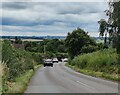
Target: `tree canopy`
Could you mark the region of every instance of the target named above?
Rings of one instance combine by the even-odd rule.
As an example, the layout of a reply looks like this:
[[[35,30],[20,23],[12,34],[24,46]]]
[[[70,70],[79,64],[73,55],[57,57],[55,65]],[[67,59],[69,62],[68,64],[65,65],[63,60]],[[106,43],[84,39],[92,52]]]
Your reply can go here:
[[[73,58],[83,52],[82,51],[83,46],[86,46],[90,44],[93,45],[95,45],[95,43],[88,35],[85,31],[79,28],[77,28],[77,29],[72,32],[73,33],[68,33],[68,35],[65,40],[65,44],[67,48],[70,58],[73,59]]]
[[[108,34],[109,32],[109,45],[112,41],[112,44],[115,48],[116,47],[118,53],[120,53],[120,1],[116,2],[114,2],[110,0],[109,3],[109,9],[107,10],[105,10],[105,12],[108,17],[108,21],[106,21],[103,19],[101,19],[98,23],[100,24],[99,31],[101,36],[104,36],[105,33],[105,42],[105,44],[107,40],[106,39],[107,39],[106,35],[107,35],[105,31],[106,30]]]

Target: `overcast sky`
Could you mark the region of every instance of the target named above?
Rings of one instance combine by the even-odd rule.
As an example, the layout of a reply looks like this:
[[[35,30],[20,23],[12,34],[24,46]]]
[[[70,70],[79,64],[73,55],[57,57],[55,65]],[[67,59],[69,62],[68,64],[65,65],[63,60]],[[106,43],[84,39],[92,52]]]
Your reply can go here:
[[[2,35],[8,35],[13,36],[11,35],[17,36],[15,35],[22,36],[43,36],[47,35],[58,36],[66,36],[68,32],[72,32],[76,27],[79,27],[83,29],[87,32],[92,36],[98,36],[98,25],[97,21],[101,19],[102,18],[106,19],[105,13],[104,12],[107,8],[107,3],[103,2],[98,2],[94,3],[88,2],[78,2],[72,3],[74,2],[68,3],[64,3],[66,2],[61,3],[47,2],[41,3],[43,2],[21,2],[17,3],[13,2],[4,2],[0,8],[0,12],[2,12],[2,16],[1,14],[0,17],[2,20],[2,22],[0,26],[2,26]]]

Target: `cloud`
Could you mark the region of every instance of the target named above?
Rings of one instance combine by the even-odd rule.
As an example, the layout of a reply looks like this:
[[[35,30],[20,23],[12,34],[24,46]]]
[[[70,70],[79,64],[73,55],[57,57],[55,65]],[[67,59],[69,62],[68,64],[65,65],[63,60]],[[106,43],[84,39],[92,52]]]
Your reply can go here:
[[[83,28],[85,30],[89,32],[93,32],[98,31],[98,25],[97,21],[102,18],[106,18],[104,11],[107,7],[107,4],[102,2],[92,3],[79,2],[75,3],[54,3],[36,2],[3,2],[2,9],[0,9],[1,12],[2,10],[2,16],[0,16],[1,19],[2,17],[2,22],[3,32],[7,32],[3,34],[5,34],[11,32],[11,35],[14,31],[14,34],[18,35],[19,34],[25,34],[30,32],[30,34],[37,35],[35,34],[40,33],[40,35],[48,35],[46,34],[53,35],[67,35],[67,32],[70,32],[77,27]]]
[[[110,0],[56,0],[58,1],[54,0],[44,0],[44,2],[108,2]],[[20,0],[20,2],[43,2],[43,0]],[[1,2],[18,2],[18,0],[1,0]],[[113,1],[118,2],[120,0],[115,0]]]
[[[19,2],[19,4],[16,2],[8,2],[10,3],[4,2],[2,5],[2,7],[3,9],[14,10],[26,9],[28,6],[27,7],[27,3],[23,2],[25,3]]]

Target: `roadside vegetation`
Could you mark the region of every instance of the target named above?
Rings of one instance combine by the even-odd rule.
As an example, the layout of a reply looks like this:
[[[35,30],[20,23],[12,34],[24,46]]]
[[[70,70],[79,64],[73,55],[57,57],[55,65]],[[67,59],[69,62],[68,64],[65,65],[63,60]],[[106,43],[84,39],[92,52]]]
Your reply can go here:
[[[25,90],[23,86],[25,86],[28,81],[34,72],[35,70],[35,66],[40,65],[42,63],[42,59],[40,54],[38,53],[34,53],[28,52],[22,49],[15,49],[12,45],[10,41],[6,40],[4,41],[2,41],[2,60],[0,64],[1,64],[2,70],[3,71],[2,78],[2,93],[6,93],[10,91],[10,93],[14,93],[13,87],[14,88],[19,85],[17,85],[18,82],[20,87],[21,86],[23,87],[22,91],[21,89],[18,89],[20,93],[21,92],[24,90]],[[22,76],[21,82],[19,81],[18,81]],[[15,84],[14,85],[14,86],[11,85]],[[25,84],[23,83],[26,82]],[[25,81],[22,81],[23,80]],[[16,92],[17,94],[17,91]]]
[[[78,28],[69,33],[68,34],[65,40],[53,39],[45,39],[44,41],[38,42],[30,42],[28,41],[24,42],[25,48],[26,49],[22,49],[14,48],[14,47],[9,40],[0,41],[0,44],[2,47],[2,58],[0,62],[0,70],[2,70],[2,72],[0,72],[0,77],[2,77],[1,81],[0,79],[0,84],[2,85],[2,89],[0,89],[1,93],[23,93],[31,77],[34,73],[37,68],[37,67],[41,66],[43,57],[48,58],[53,58],[55,57],[64,58],[68,57],[69,59],[67,66],[79,72],[93,76],[98,77],[100,77],[116,81],[120,80],[119,76],[118,76],[120,72],[120,26],[119,21],[120,23],[120,14],[119,10],[120,2],[109,2],[109,6],[113,9],[106,10],[106,13],[109,18],[109,21],[104,21],[106,20],[102,19],[98,22],[100,24],[99,33],[100,31],[100,36],[104,39],[104,43],[96,43],[96,41],[89,36],[87,32],[80,28]],[[15,39],[15,43],[18,44],[24,43],[20,39],[16,37]],[[107,34],[109,34],[109,37],[107,37]]]
[[[120,2],[111,2],[111,0],[108,4],[110,9],[105,11],[105,12],[109,19],[108,18],[108,21],[102,19],[99,21],[98,22],[100,26],[99,29],[99,34],[104,40],[104,42],[99,44],[97,43],[89,37],[89,35],[83,30],[79,28],[78,28],[71,33],[68,33],[67,37],[65,41],[66,46],[69,56],[69,61],[66,65],[74,69],[79,72],[93,76],[100,77],[116,81],[120,81],[119,72],[120,74],[120,23],[119,25],[120,19],[120,14],[119,10]],[[109,34],[109,37],[106,36]]]
[[[55,58],[53,57],[62,58],[67,57],[67,51],[65,49],[64,40],[52,39],[47,39],[43,41],[39,42],[28,42],[30,41],[22,42],[22,41],[19,37],[15,37],[15,42],[8,40],[1,41],[2,51],[2,56],[1,63],[0,67],[1,67],[3,72],[1,76],[2,76],[1,82],[2,86],[1,92],[4,93],[23,93],[24,89],[25,90],[28,83],[31,77],[34,73],[36,69],[37,66],[41,66],[44,57],[47,58]],[[14,44],[20,44],[18,45],[24,44],[24,47],[20,48],[19,47],[15,47]],[[44,51],[45,49],[45,53]]]
[[[66,52],[65,44],[64,40],[56,39],[44,39],[43,41],[35,42],[30,42],[28,41],[24,42],[25,46],[25,49],[26,51],[38,53],[38,51],[41,55],[45,54],[43,55],[48,58],[59,57],[63,57],[61,58],[66,57],[68,57],[67,50]]]
[[[2,64],[0,62],[0,95],[2,94],[2,78],[3,74],[2,69]]]
[[[35,70],[31,70],[33,69],[27,71],[14,79],[16,80],[13,82],[8,82],[8,91],[5,93],[19,93],[17,94],[22,95],[27,88],[29,82],[31,78],[34,74],[38,67],[42,66],[41,65],[37,65],[36,67],[35,65]]]
[[[76,57],[67,64],[66,65],[79,72],[90,75],[96,77],[101,77],[107,79],[113,80],[114,81],[118,81],[118,79],[120,79],[118,75],[118,71],[120,67],[118,61],[117,63],[117,59],[118,57],[115,49],[109,48],[111,49],[105,49],[94,52],[93,53],[83,54]]]

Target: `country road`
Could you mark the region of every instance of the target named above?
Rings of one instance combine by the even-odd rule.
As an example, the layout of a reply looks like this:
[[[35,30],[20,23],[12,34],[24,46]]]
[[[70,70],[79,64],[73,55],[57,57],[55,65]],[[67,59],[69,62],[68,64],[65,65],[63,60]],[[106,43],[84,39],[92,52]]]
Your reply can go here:
[[[105,80],[98,78],[96,78],[89,76],[78,73],[69,68],[64,66],[64,63],[54,63],[54,67],[43,67],[38,69],[36,73],[31,79],[27,89],[25,92],[26,93],[118,93],[118,84],[110,81]]]

